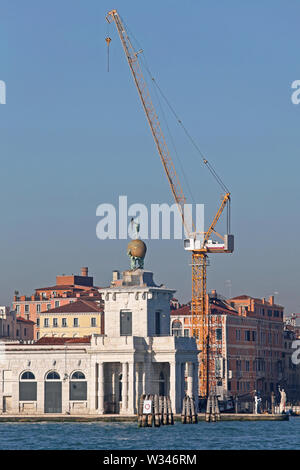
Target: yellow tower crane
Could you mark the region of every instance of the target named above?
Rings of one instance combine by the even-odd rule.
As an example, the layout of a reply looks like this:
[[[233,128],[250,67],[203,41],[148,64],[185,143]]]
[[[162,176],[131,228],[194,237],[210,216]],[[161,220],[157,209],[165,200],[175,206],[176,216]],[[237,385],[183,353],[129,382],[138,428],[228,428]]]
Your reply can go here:
[[[184,241],[184,249],[192,252],[192,329],[193,335],[196,339],[200,355],[199,368],[199,395],[206,398],[210,392],[209,367],[209,307],[206,294],[206,274],[208,258],[207,253],[232,253],[234,241],[233,235],[230,235],[230,194],[206,159],[202,159],[223,188],[225,193],[222,198],[221,204],[208,230],[202,234],[190,231],[190,227],[186,219],[184,207],[186,203],[186,199],[167,146],[166,141],[145,80],[142,71],[138,56],[143,51],[135,51],[120,16],[116,10],[111,10],[106,17],[107,23],[115,23],[131,72],[136,86],[161,160],[174,198],[180,213],[185,231],[188,236]],[[215,227],[226,206],[228,207],[227,222],[227,234],[223,237],[215,231]],[[213,232],[223,239],[223,243],[216,244],[210,238]]]

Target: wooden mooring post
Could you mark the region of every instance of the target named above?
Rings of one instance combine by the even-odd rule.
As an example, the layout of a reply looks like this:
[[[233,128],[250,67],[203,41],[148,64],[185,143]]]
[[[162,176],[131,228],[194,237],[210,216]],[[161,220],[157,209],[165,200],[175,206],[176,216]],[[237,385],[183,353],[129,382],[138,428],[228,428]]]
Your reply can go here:
[[[194,424],[198,422],[198,418],[195,407],[195,401],[193,397],[185,396],[183,400],[181,419],[182,424]]]
[[[217,395],[213,394],[210,394],[207,399],[207,405],[205,417],[205,421],[208,422],[212,422],[219,421],[220,419],[220,414]]]
[[[154,427],[158,427],[161,425],[173,425],[174,421],[170,397],[168,396],[159,396],[158,394],[152,395],[146,395],[144,394],[140,396],[138,411],[138,427],[152,427],[154,422]]]

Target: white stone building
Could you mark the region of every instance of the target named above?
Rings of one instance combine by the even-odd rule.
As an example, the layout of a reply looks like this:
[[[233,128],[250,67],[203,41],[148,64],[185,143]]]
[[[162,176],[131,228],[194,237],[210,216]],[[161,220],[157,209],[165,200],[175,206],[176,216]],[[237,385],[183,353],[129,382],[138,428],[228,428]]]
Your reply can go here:
[[[197,402],[198,375],[197,348],[194,338],[176,337],[170,335],[170,300],[175,291],[154,284],[152,273],[142,270],[124,272],[121,280],[118,272],[114,272],[114,279],[109,288],[100,289],[105,303],[104,322],[105,334],[84,338],[42,338],[38,342],[30,344],[12,343],[0,345],[0,413],[21,414],[67,413],[74,414],[97,414],[112,413],[132,415],[137,412],[139,398],[142,393],[170,395],[173,412],[181,412],[182,399],[185,393],[194,396]]]

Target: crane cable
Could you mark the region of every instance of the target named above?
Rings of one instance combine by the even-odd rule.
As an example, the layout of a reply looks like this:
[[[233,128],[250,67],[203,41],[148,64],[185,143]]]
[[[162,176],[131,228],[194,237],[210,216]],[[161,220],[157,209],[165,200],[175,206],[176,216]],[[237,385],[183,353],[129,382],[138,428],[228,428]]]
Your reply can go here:
[[[220,186],[223,191],[227,193],[231,193],[215,170],[208,160],[205,157],[203,153],[185,126],[173,107],[168,99],[158,84],[150,70],[146,60],[145,54],[139,42],[130,30],[123,20],[122,20],[127,30],[133,38],[140,49],[138,53],[142,53],[141,55],[142,61],[147,72],[152,82],[156,87],[177,121],[194,147],[201,157],[204,163],[214,178]],[[230,222],[230,207],[228,207],[227,223]],[[183,171],[184,178],[187,182],[187,180]],[[182,166],[180,161],[180,165],[182,169]]]
[[[228,192],[229,192],[228,188],[226,186],[223,182],[210,163],[205,157],[204,155],[197,144],[184,125],[182,121],[177,114],[174,109],[165,95],[162,91],[160,87],[157,83],[154,77],[152,76],[151,78],[153,82],[157,88],[171,111],[180,125],[184,131],[186,135],[191,142],[202,158],[204,163],[207,167],[213,176],[221,187],[223,191]]]
[[[177,121],[180,125],[188,138],[194,147],[202,158],[203,162],[209,170],[212,175],[218,183],[224,192],[230,193],[229,189],[226,186],[213,167],[210,163],[205,157],[203,153],[195,141],[186,128],[171,104],[156,81],[148,66],[145,56],[144,50],[141,48],[141,44],[139,42],[130,30],[123,20],[122,20],[127,29],[137,44],[140,50],[143,63],[148,74],[152,82],[157,88],[169,108]]]

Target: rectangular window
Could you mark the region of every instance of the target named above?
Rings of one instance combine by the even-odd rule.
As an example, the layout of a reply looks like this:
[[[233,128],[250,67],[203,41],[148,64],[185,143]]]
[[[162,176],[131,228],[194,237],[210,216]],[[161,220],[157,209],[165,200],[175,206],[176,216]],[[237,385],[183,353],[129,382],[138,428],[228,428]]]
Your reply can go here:
[[[41,312],[41,306],[42,305],[38,304],[36,306],[36,312],[39,313]]]
[[[248,371],[250,370],[250,363],[247,359],[245,362],[245,370]]]
[[[94,317],[92,318],[91,319],[91,327],[96,327],[97,325],[96,318]]]
[[[252,331],[252,341],[256,341],[256,331]]]
[[[49,327],[49,318],[44,318],[44,327]]]
[[[268,310],[268,316],[271,317],[272,315],[272,310]]]
[[[184,335],[185,337],[189,337],[190,336],[189,333],[189,329],[184,329]]]
[[[247,330],[245,332],[245,339],[246,341],[250,341],[251,340],[250,336],[250,332],[251,331]]]
[[[60,302],[59,301],[55,301],[55,307],[59,307],[60,306]]]
[[[87,399],[87,382],[85,381],[70,381],[70,389],[69,399],[72,401],[86,401]]]
[[[58,327],[58,319],[57,318],[53,318],[53,327]]]
[[[27,334],[27,330],[28,329],[24,328],[24,335],[26,338]]]
[[[47,310],[50,310],[51,308],[51,304],[47,304]]]
[[[41,326],[40,325],[40,320],[41,319],[37,318],[36,323],[37,323],[37,327]]]
[[[79,322],[78,318],[74,318],[73,321],[73,325],[74,327],[78,327],[79,326]]]
[[[216,331],[216,339],[217,341],[221,341],[222,339],[222,330],[221,328],[217,328]]]
[[[36,401],[37,399],[37,382],[21,382],[23,381],[19,382],[19,400],[22,401]]]
[[[16,312],[19,313],[20,311],[20,306],[18,303],[16,306]]]
[[[25,312],[29,312],[29,305],[27,304],[25,304]]]
[[[158,311],[156,311],[155,314],[155,333],[156,335],[160,335],[161,333],[161,313]]]
[[[62,327],[67,327],[67,319],[66,318],[62,318]]]
[[[120,335],[123,336],[131,336],[132,334],[132,312],[127,312],[121,311],[120,314]]]

